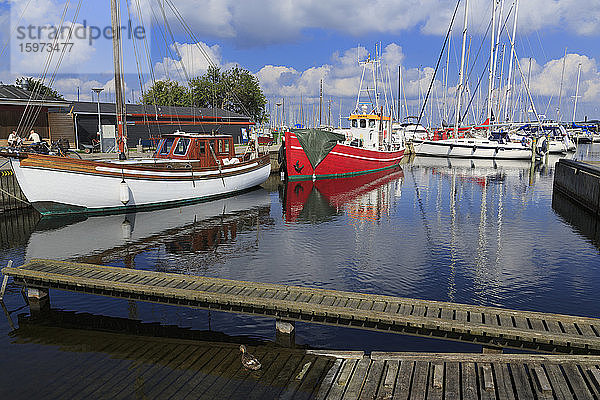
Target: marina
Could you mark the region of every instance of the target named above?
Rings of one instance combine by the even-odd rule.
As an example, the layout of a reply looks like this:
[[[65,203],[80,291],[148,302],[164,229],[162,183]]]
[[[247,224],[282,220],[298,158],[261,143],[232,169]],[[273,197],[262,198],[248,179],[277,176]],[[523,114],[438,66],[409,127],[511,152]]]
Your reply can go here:
[[[0,85],[0,399],[288,399],[343,400],[600,399],[600,122],[598,115],[600,72],[596,63],[599,7],[583,2],[522,3],[518,0],[343,3],[236,1],[140,0],[94,2],[47,0],[44,4],[10,1],[0,7],[6,21],[0,71],[7,82]]]

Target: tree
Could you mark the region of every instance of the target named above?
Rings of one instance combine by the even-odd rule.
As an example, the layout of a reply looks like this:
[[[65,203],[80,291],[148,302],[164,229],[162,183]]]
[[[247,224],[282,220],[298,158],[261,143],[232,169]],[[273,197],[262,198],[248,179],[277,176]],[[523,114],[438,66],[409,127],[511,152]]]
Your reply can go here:
[[[267,102],[259,83],[258,79],[248,71],[237,66],[222,72],[219,68],[210,66],[205,75],[191,79],[190,84],[191,103],[195,106],[209,108],[220,108],[248,116],[258,122],[262,122],[266,120],[267,116],[265,108]]]
[[[170,80],[159,80],[154,83],[149,90],[142,95],[142,104],[162,106],[189,106],[189,90],[178,82]]]
[[[16,79],[16,85],[21,87],[25,90],[32,92],[39,93],[40,97],[44,97],[48,99],[57,100],[65,100],[63,96],[57,91],[48,86],[43,84],[41,80],[30,77],[22,77]]]

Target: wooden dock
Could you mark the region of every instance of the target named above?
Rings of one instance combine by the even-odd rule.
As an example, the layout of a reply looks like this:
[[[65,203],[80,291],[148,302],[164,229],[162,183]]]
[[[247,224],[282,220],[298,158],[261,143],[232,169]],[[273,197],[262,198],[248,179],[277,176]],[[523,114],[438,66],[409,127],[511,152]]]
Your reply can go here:
[[[14,282],[32,289],[35,297],[43,296],[45,289],[51,288],[159,303],[273,317],[285,321],[301,321],[406,334],[424,335],[497,347],[508,347],[577,354],[600,354],[600,319],[432,301],[377,295],[201,277],[49,260],[34,260],[24,265],[2,269],[2,274],[13,277]]]
[[[39,387],[44,387],[45,397],[76,399],[82,398],[233,399],[317,399],[321,400],[366,399],[408,400],[413,399],[459,400],[482,399],[600,399],[600,356],[516,354],[480,354],[374,353],[367,355],[359,351],[337,351],[286,349],[267,344],[248,345],[250,352],[259,358],[263,366],[259,371],[248,371],[241,366],[239,344],[145,336],[52,326],[47,322],[24,317],[19,319],[19,328],[11,334],[13,344],[23,346],[33,344],[37,350],[19,361],[15,375],[30,383],[33,376],[37,384],[14,385],[9,398],[31,398],[39,395]],[[39,357],[48,351],[41,346],[56,348],[51,357]],[[101,320],[108,317],[86,315],[83,319]],[[20,368],[27,369],[21,375]]]

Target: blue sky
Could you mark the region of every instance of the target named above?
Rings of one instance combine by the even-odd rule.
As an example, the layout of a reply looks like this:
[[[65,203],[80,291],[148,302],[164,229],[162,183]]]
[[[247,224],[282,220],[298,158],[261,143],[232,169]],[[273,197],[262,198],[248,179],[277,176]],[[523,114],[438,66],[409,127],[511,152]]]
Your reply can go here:
[[[212,62],[225,69],[237,64],[256,74],[272,106],[285,97],[289,121],[298,113],[300,92],[306,111],[318,101],[319,80],[324,79],[324,97],[335,105],[336,120],[342,102],[342,114],[347,115],[353,108],[360,78],[357,55],[373,54],[376,44],[380,42],[384,62],[389,70],[393,96],[397,97],[397,65],[402,65],[408,114],[418,113],[423,95],[430,83],[456,1],[436,0],[375,0],[367,4],[357,0],[242,0],[169,0],[164,11],[175,43],[168,37],[171,52],[167,53],[163,39],[156,26],[165,27],[161,11],[154,0],[129,0],[134,27],[141,24],[135,10],[139,3],[152,55],[149,63],[143,51],[137,49],[142,78],[141,87],[133,43],[126,40],[124,45],[126,78],[129,98],[135,98],[151,81],[148,64],[152,65],[156,79],[170,78],[184,81],[183,65],[189,77],[202,74],[208,65],[199,47],[211,56]],[[600,117],[600,68],[597,59],[600,48],[600,2],[596,0],[519,0],[516,49],[524,75],[528,75],[529,85],[537,113],[556,119],[564,52],[567,47],[562,94],[562,120],[572,119],[577,71],[582,66],[576,119]],[[30,37],[18,41],[16,25],[50,26],[59,24],[66,0],[6,0],[0,2],[3,20],[2,45],[9,43],[10,64],[5,57],[0,65],[0,79],[7,84],[22,75],[40,76],[47,56],[41,52],[23,53],[22,43],[32,42]],[[112,57],[109,39],[99,38],[90,45],[88,38],[75,43],[74,49],[64,56],[52,85],[68,98],[75,98],[90,99],[91,87],[102,86],[110,93]],[[470,0],[468,37],[470,41],[469,66],[473,71],[468,83],[474,101],[468,119],[480,123],[487,96],[488,81],[485,65],[489,57],[490,41],[484,34],[491,18],[493,0]],[[76,18],[78,0],[70,0],[64,25],[86,23],[88,35],[94,27],[103,28],[110,24],[109,1],[84,1]],[[505,46],[504,69],[499,55],[496,82],[502,81],[502,88],[495,91],[496,104],[503,104],[506,93],[509,55],[508,33],[512,30],[514,0],[497,0],[506,24],[499,49]],[[447,104],[452,104],[458,79],[458,68],[464,8],[461,4],[454,25],[451,40],[447,96]],[[433,101],[426,114],[428,122],[436,123],[452,110],[445,111],[443,75],[447,60],[445,55],[434,84]],[[519,73],[515,72],[517,79],[513,94],[521,99],[521,103],[512,107],[513,118],[526,118],[528,104]],[[196,38],[186,34],[168,3],[182,15]],[[127,20],[126,0],[121,0],[122,22]],[[483,75],[480,93],[474,91],[479,75]],[[481,45],[481,53],[475,62],[475,54]],[[53,62],[60,58],[56,53]]]

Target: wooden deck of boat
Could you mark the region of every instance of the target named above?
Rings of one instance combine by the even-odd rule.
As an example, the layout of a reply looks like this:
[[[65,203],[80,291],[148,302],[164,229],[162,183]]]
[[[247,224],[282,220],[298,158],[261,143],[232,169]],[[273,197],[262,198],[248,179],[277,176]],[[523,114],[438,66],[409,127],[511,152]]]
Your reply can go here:
[[[75,263],[46,260],[34,260],[19,267],[3,268],[2,273],[12,277],[16,283],[35,288],[53,288],[137,300],[265,316],[286,320],[295,320],[407,334],[425,335],[493,346],[523,348],[564,353],[589,354],[600,354],[600,319],[432,301],[272,284],[239,281]]]

